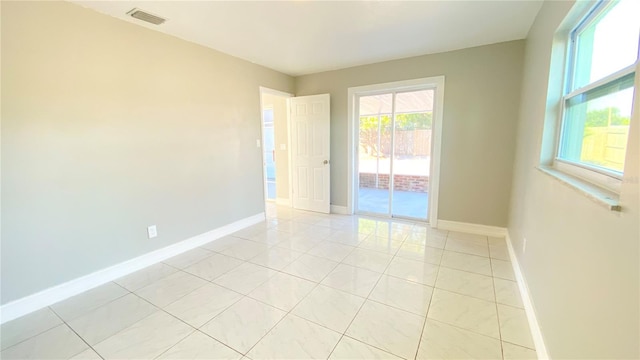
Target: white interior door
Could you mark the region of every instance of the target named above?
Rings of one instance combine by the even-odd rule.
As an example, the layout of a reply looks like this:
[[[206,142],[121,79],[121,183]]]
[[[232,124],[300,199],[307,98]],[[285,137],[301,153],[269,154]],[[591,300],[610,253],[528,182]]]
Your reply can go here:
[[[330,213],[330,98],[329,94],[318,95],[297,97],[289,99],[290,105],[291,142],[292,160],[292,185],[293,191],[292,198],[293,208],[325,213]]]

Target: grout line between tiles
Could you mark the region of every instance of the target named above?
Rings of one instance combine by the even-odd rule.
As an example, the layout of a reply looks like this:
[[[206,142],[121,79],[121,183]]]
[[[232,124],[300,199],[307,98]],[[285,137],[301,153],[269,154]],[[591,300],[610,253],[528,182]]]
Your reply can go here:
[[[433,297],[435,293],[436,286],[438,278],[440,274],[440,265],[439,265],[437,270],[436,277],[434,281],[433,290],[430,297],[427,312],[425,315],[425,319],[423,323],[421,332],[415,354],[414,359],[417,359],[418,354],[421,346],[422,346],[422,342],[426,325],[426,322],[428,318],[429,313],[431,310],[431,308]],[[448,237],[446,241],[445,239],[445,248],[446,246],[446,242],[448,241]]]

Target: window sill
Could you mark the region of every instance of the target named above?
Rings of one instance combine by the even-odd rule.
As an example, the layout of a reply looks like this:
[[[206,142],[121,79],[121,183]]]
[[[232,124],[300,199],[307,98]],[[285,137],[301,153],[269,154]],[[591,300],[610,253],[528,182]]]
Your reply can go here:
[[[618,194],[602,188],[584,180],[549,167],[543,166],[538,166],[537,169],[566,185],[578,191],[597,203],[605,207],[611,211],[621,211],[621,208]]]

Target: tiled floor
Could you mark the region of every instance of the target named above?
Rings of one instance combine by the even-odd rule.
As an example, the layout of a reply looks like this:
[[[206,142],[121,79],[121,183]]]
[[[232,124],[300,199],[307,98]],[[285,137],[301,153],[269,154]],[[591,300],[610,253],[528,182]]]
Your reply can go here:
[[[415,359],[512,359],[535,358],[531,336],[503,239],[435,230],[423,225],[358,217],[307,213],[268,205],[267,221],[36,312],[1,325],[1,359],[25,358],[90,359],[132,358],[143,359],[241,359],[309,359]]]

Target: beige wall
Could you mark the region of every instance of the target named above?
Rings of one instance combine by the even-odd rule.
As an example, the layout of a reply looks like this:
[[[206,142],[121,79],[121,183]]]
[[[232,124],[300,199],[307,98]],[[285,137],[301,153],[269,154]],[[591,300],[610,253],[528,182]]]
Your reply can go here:
[[[289,166],[288,162],[289,158],[288,122],[287,111],[287,97],[265,93],[262,98],[263,106],[272,106],[274,113],[275,156],[276,180],[276,195],[277,199],[285,200],[289,201]],[[285,150],[280,149],[283,143],[285,146]]]
[[[261,154],[255,143],[260,137],[259,85],[293,93],[293,78],[209,49],[103,15],[66,2],[10,2],[2,1],[2,294],[2,304],[264,211]],[[158,225],[159,237],[147,240],[146,226]]]
[[[548,148],[541,153],[543,123],[554,124],[558,113],[552,100],[547,108],[547,92],[552,98],[561,91],[553,86],[548,89],[552,40],[555,31],[572,6],[572,2],[547,2],[543,6],[527,39],[523,82],[509,226],[509,232],[531,294],[549,354],[554,359],[613,358],[640,359],[639,303],[640,191],[638,181],[640,177],[640,123],[637,106],[632,126],[621,197],[622,213],[612,212],[549,176],[535,169],[541,158],[549,158]],[[636,75],[636,84],[640,84],[639,71]],[[527,238],[525,253],[522,241]],[[640,95],[636,90],[636,105]],[[553,74],[558,74],[557,69],[551,69]]]
[[[303,76],[296,78],[296,95],[330,93],[332,102],[331,115],[331,204],[347,206],[347,89],[351,87],[441,75],[445,75],[445,90],[439,208],[439,219],[506,227],[507,221],[513,159],[515,145],[514,136],[519,104],[524,41],[514,41],[443,53],[410,58]]]

